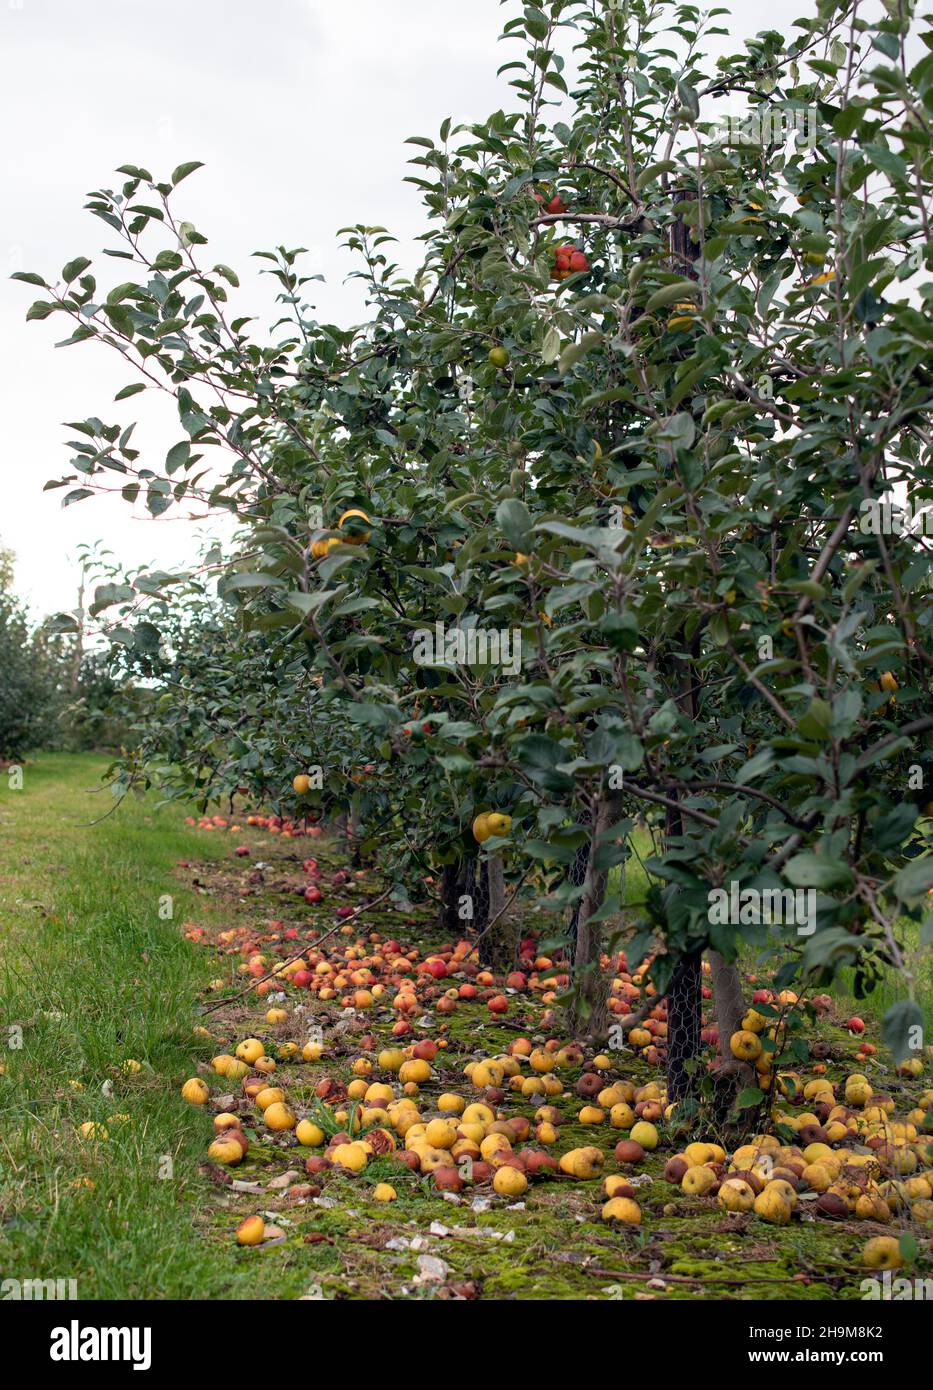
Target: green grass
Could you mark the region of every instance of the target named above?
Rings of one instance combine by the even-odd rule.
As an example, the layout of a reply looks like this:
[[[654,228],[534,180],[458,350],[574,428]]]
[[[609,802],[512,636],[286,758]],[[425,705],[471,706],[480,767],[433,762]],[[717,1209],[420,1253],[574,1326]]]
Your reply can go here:
[[[108,790],[98,791],[106,759],[78,755],[44,757],[26,766],[24,790],[9,791],[5,774],[0,781],[0,984],[3,1000],[0,1094],[0,1269],[18,1278],[77,1278],[79,1298],[206,1297],[230,1289],[230,1273],[207,1243],[192,1239],[204,1139],[179,1094],[179,1084],[192,1070],[195,988],[205,980],[210,962],[177,929],[192,905],[172,872],[178,858],[221,852],[185,827],[176,807],[155,811],[152,801],[127,801],[98,826],[87,825],[114,805]],[[106,1123],[113,1114],[126,1114],[128,1121],[108,1124],[109,1141],[90,1144],[76,1137],[76,1127],[88,1120]],[[145,1065],[138,1077],[122,1078],[119,1066],[130,1057]],[[174,894],[174,921],[160,919],[160,900]]]

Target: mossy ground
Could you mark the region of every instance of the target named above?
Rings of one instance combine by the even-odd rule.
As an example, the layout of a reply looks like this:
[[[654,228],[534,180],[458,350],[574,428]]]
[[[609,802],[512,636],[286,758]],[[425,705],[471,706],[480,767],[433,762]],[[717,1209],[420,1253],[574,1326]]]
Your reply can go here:
[[[22,1047],[7,1047],[0,1085],[0,1265],[18,1277],[78,1277],[80,1298],[418,1298],[467,1296],[488,1299],[859,1299],[862,1245],[881,1228],[857,1221],[831,1223],[812,1218],[805,1202],[788,1228],[722,1213],[710,1199],[690,1199],[660,1176],[669,1147],[651,1155],[636,1173],[643,1225],[618,1231],[600,1222],[601,1181],[534,1180],[520,1204],[510,1205],[486,1186],[448,1200],[391,1159],[373,1160],[359,1176],[306,1177],[303,1150],[290,1135],[269,1135],[247,1106],[242,1119],[252,1142],[246,1161],[231,1171],[205,1162],[212,1111],[187,1105],[178,1093],[185,1076],[204,1074],[217,1098],[228,1086],[208,1068],[210,1057],[252,1034],[273,1052],[286,1040],[303,1042],[313,1022],[325,1028],[326,1053],[318,1063],[283,1062],[275,1075],[299,1110],[324,1076],[347,1081],[364,1032],[389,1039],[390,1010],[346,1017],[336,1002],[297,1013],[290,990],[288,1022],[271,1027],[263,1021],[268,1002],[247,996],[201,1017],[201,1010],[244,987],[239,954],[222,952],[219,932],[242,925],[262,930],[272,918],[301,930],[296,947],[332,926],[335,895],[313,908],[288,889],[301,875],[300,860],[313,853],[326,875],[345,861],[331,841],[286,841],[258,830],[209,834],[184,826],[178,807],[156,810],[151,800],[129,803],[92,828],[109,803],[92,791],[104,767],[100,759],[42,759],[28,769],[23,792],[0,792],[4,847],[0,868],[1,951],[5,1025],[22,1027]],[[494,1021],[482,1004],[470,1004],[418,1031],[448,1040],[418,1101],[424,1111],[445,1088],[473,1098],[462,1067],[469,1058],[499,1052],[521,1032],[537,1039],[540,1005],[514,1000],[507,1023]],[[566,1117],[555,1152],[595,1142],[607,1151],[606,1173],[619,1169],[611,1156],[618,1131],[579,1125],[574,1070],[564,1077],[571,1095],[554,1102]],[[381,907],[365,915],[366,927],[426,949],[432,942],[433,906],[401,913]],[[238,1248],[233,1235],[242,1216],[260,1211],[284,1232],[281,1238],[256,1248]],[[820,1029],[833,1051],[828,1074],[835,1080],[853,1070],[854,1043],[831,1018]],[[291,1169],[321,1191],[300,1201],[267,1184]],[[872,1076],[906,1109],[909,1090],[881,1061],[871,1063]],[[380,886],[377,874],[343,888],[341,900],[356,906]],[[92,1144],[75,1138],[76,1127],[88,1119],[107,1125],[109,1139]],[[638,1082],[653,1076],[646,1062],[620,1059],[619,1072]],[[376,1181],[392,1182],[399,1199],[390,1205],[372,1201]],[[443,1261],[443,1277],[424,1279],[423,1258]],[[507,1096],[504,1113],[532,1113],[531,1103]],[[193,923],[205,930],[202,944],[192,943],[180,928]],[[119,1067],[127,1057],[144,1063],[141,1073],[125,1077]],[[249,859],[233,857],[235,842],[250,846]],[[159,915],[167,893],[173,899],[171,920]],[[209,1028],[209,1040],[193,1035],[198,1022]],[[263,882],[250,881],[258,862]]]

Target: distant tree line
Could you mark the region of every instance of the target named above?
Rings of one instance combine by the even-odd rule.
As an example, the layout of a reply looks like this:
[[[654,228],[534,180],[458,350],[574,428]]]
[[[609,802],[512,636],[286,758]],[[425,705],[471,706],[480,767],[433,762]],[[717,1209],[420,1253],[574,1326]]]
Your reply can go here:
[[[125,732],[135,691],[111,670],[110,652],[78,649],[76,639],[55,633],[46,622],[35,623],[14,588],[14,554],[0,546],[0,760],[14,760],[38,749],[84,750],[97,748],[116,751],[126,741]]]

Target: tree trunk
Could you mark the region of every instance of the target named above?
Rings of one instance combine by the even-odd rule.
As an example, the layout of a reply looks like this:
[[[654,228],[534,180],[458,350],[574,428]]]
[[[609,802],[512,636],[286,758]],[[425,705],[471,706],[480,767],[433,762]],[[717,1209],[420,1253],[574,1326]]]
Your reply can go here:
[[[722,1062],[718,1075],[722,1083],[717,1085],[717,1110],[727,1110],[738,1090],[756,1084],[755,1069],[731,1056],[729,1041],[733,1033],[739,1030],[746,1010],[741,981],[737,968],[717,952],[710,950],[711,975]]]
[[[438,918],[438,929],[441,933],[459,936],[463,934],[463,929],[458,913],[462,872],[462,865],[457,861],[442,865],[440,892],[441,899]]]
[[[577,851],[573,861],[567,870],[567,879],[576,887],[581,887],[585,882],[590,856],[590,838],[587,838]],[[572,961],[575,957],[581,902],[579,898],[573,903],[569,928],[569,953]]]
[[[515,915],[507,904],[502,856],[494,853],[487,862],[488,901],[487,916],[488,934],[485,939],[486,957],[492,970],[496,973],[506,973],[516,967],[518,947],[518,924]]]
[[[568,1024],[571,1036],[577,1039],[602,1040],[608,1033],[608,1001],[610,986],[610,976],[599,967],[604,937],[604,921],[590,921],[604,902],[609,868],[599,867],[599,847],[615,820],[620,798],[610,794],[601,794],[596,810],[588,851],[582,898],[580,902],[571,977],[576,998],[568,1011]]]
[[[675,967],[668,989],[668,1097],[670,1102],[694,1098],[698,1080],[696,1063],[699,1056],[702,1012],[701,977],[701,951],[683,957]],[[698,278],[694,264],[700,255],[700,250],[682,217],[678,216],[670,227],[669,238],[670,269],[687,278]],[[677,697],[677,704],[690,719],[696,718],[696,696],[689,674]],[[683,835],[683,820],[679,805],[667,810],[665,832],[666,841]],[[673,190],[674,202],[696,199],[696,189]],[[677,682],[677,667],[671,667],[667,673],[673,686]],[[678,637],[683,640],[682,630]]]

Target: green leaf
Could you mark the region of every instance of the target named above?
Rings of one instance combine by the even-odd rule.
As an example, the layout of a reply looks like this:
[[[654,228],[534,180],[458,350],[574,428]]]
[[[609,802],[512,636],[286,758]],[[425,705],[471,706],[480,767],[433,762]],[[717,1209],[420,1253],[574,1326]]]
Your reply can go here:
[[[802,853],[793,857],[784,868],[784,877],[795,887],[820,889],[826,891],[851,887],[854,881],[851,869],[844,862],[812,853]]]
[[[527,506],[520,499],[508,498],[499,503],[496,513],[496,521],[503,534],[516,551],[526,553],[530,551],[533,543],[533,519]]]
[[[171,475],[179,469],[187,464],[191,455],[190,442],[182,441],[171,448],[167,453],[165,461],[166,472]]]
[[[28,309],[26,315],[26,321],[45,319],[52,313],[58,310],[61,307],[55,303],[46,301],[36,301]]]
[[[62,270],[62,277],[66,283],[70,283],[80,275],[91,265],[90,259],[83,257],[78,257],[65,265]]]
[[[645,305],[645,313],[650,313],[659,308],[665,307],[682,299],[694,301],[698,300],[700,296],[700,287],[692,280],[681,280],[663,287],[654,292],[649,298]]]
[[[899,872],[894,881],[894,888],[900,901],[909,903],[923,899],[933,886],[933,855],[927,855],[912,861]]]
[[[277,588],[285,588],[285,582],[279,577],[268,573],[252,572],[234,573],[221,581],[224,593],[234,590],[250,590],[270,587]]]
[[[134,383],[123,388],[114,396],[114,401],[120,401],[140,393],[146,389],[145,383]]]
[[[202,161],[189,161],[176,167],[171,176],[171,182],[173,186],[177,186],[180,182],[197,169],[204,166]]]
[[[546,790],[559,793],[572,790],[574,783],[573,778],[557,770],[558,765],[566,761],[567,750],[560,744],[543,734],[531,734],[522,739],[517,745],[516,752],[520,764],[529,776]]]

